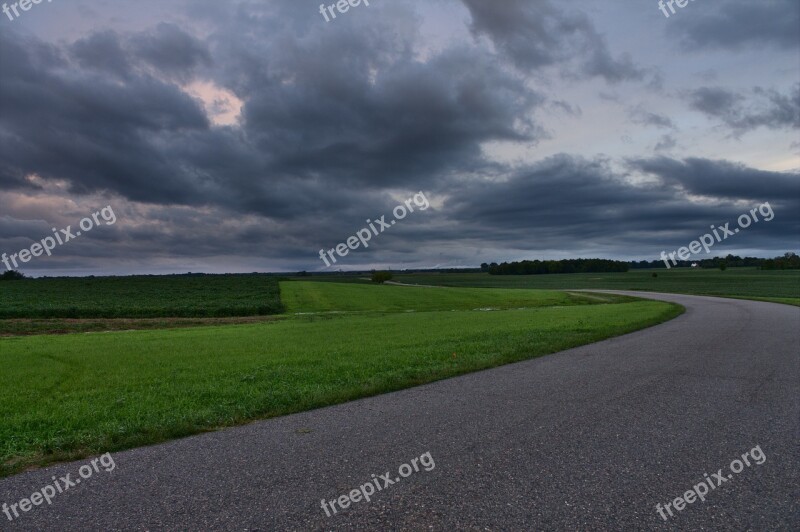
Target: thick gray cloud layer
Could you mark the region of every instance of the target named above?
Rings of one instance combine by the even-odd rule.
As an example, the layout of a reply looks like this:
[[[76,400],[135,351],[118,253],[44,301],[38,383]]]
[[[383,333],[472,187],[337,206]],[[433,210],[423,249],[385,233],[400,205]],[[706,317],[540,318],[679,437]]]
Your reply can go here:
[[[533,243],[544,249],[602,249],[614,246],[629,246],[631,251],[651,248],[658,245],[681,244],[674,234],[677,230],[702,233],[709,224],[730,221],[748,209],[733,206],[740,199],[749,208],[768,200],[778,213],[768,230],[741,235],[739,245],[746,247],[768,240],[774,244],[796,238],[800,220],[800,173],[767,172],[725,162],[700,159],[678,160],[662,157],[628,161],[628,168],[654,177],[653,181],[631,185],[603,159],[588,160],[567,155],[559,155],[518,170],[502,183],[476,183],[459,187],[444,209],[482,239],[506,239],[508,244],[527,250]],[[716,199],[713,203],[689,203],[686,196],[702,196]]]
[[[736,135],[762,127],[773,129],[800,129],[800,83],[787,94],[783,94],[773,89],[754,88],[749,97],[720,87],[701,87],[691,92],[689,96],[693,108],[721,121],[733,130]]]
[[[603,36],[598,33],[588,16],[581,12],[559,7],[547,0],[536,1],[516,0],[497,0],[490,2],[479,0],[464,0],[464,4],[469,8],[472,19],[471,29],[475,35],[486,35],[521,69],[529,71],[555,65],[565,66],[572,75],[587,77],[599,76],[610,82],[618,82],[628,80],[641,80],[644,76],[644,71],[633,63],[629,56],[613,57]]]
[[[588,2],[440,0],[430,3],[407,1],[362,6],[326,23],[309,2],[192,3],[192,9],[176,7],[170,20],[136,24],[98,22],[76,36],[58,38],[25,28],[23,18],[0,29],[0,251],[11,253],[105,205],[114,204],[119,221],[26,268],[34,272],[229,271],[319,269],[317,250],[334,246],[420,189],[432,199],[433,208],[413,215],[343,263],[343,267],[465,265],[494,260],[596,255],[647,259],[661,249],[683,245],[710,224],[730,220],[756,203],[769,200],[776,210],[776,220],[742,234],[729,249],[771,254],[797,248],[800,174],[789,147],[766,166],[763,160],[729,160],[714,152],[742,139],[764,145],[797,132],[800,121],[800,66],[785,68],[800,51],[800,36],[785,23],[797,15],[796,2],[692,3],[679,22],[660,20],[657,8],[648,13],[653,33],[685,44],[682,61],[699,61],[700,49],[735,58],[743,49],[775,59],[774,76],[755,81],[743,73],[722,71],[716,84],[674,74],[613,33],[601,31],[602,6]],[[698,125],[703,119],[716,138],[699,143],[685,139]],[[123,21],[136,5],[119,1],[107,18]],[[242,107],[234,121],[220,122],[214,110],[231,109],[237,101]],[[592,140],[576,150],[572,137],[586,130]],[[631,6],[615,12],[622,32]],[[762,22],[745,27],[745,17]]]
[[[701,1],[691,6],[693,15],[684,17],[680,24],[670,25],[670,32],[680,38],[684,48],[691,50],[699,48],[718,48],[728,50],[737,50],[752,46],[784,49],[797,53],[798,41],[798,33],[800,26],[800,4],[795,0],[729,0],[718,2],[706,2],[705,7]]]

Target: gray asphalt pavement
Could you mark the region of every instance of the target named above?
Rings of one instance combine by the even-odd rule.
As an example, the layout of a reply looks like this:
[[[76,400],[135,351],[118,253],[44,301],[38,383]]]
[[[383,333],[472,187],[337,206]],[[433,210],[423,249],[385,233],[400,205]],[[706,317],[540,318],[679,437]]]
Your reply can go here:
[[[646,294],[651,298],[681,303],[688,312],[670,322],[629,335],[524,362],[359,401],[115,454],[116,470],[102,470],[11,522],[0,512],[0,529],[21,530],[425,530],[642,530],[646,529],[717,530],[799,530],[800,522],[800,308],[760,302],[665,294]],[[0,503],[15,503],[69,472],[74,482],[87,459],[0,480]],[[388,472],[392,482],[370,497],[327,517],[320,500],[334,500]],[[673,500],[721,470],[721,485],[679,511]],[[434,464],[396,482],[400,465],[429,452]],[[730,464],[757,446],[764,454],[752,453],[739,473],[731,473]],[[665,522],[655,508],[669,502],[674,515]]]

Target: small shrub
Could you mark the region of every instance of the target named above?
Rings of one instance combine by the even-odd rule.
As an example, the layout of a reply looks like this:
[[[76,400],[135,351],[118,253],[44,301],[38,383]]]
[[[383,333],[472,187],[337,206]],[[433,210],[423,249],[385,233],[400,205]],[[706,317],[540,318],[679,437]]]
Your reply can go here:
[[[13,270],[9,270],[0,275],[0,281],[13,280],[22,280],[26,277],[20,272]]]
[[[392,279],[393,275],[389,272],[381,271],[377,271],[372,273],[371,281],[381,284]]]
[[[654,278],[657,278],[658,276],[659,275],[655,272],[654,272],[650,275]]]

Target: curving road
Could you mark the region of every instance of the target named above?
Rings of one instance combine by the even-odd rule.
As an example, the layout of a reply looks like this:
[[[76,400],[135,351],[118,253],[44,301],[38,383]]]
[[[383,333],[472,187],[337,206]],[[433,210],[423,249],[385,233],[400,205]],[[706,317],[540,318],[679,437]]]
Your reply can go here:
[[[390,394],[116,454],[114,472],[101,472],[11,522],[0,512],[0,530],[260,530],[355,529],[512,530],[553,529],[638,530],[643,529],[798,530],[800,518],[800,308],[768,303],[706,297],[635,292],[628,294],[681,303],[688,312],[668,323],[621,337],[531,360]],[[393,481],[400,465],[429,451],[436,467],[417,472],[327,518],[320,499],[332,500],[388,471]],[[86,460],[0,480],[0,503],[14,503],[49,484],[53,475],[73,475]],[[721,485],[679,511],[673,500],[722,469]],[[730,463],[757,446],[763,453],[753,452],[739,474],[731,474]],[[669,502],[674,516],[660,517],[655,505]]]

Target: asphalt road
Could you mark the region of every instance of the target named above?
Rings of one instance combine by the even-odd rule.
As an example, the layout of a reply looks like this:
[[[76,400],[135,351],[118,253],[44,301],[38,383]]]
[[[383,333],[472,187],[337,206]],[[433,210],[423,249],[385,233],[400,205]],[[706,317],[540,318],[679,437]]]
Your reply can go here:
[[[798,530],[800,521],[800,308],[768,303],[666,294],[647,294],[651,298],[677,302],[688,308],[682,317],[644,331],[528,361],[381,396],[116,454],[114,471],[100,471],[11,522],[0,512],[0,530],[306,530],[310,529],[437,530],[639,530],[643,529]],[[70,472],[74,481],[84,460],[0,480],[0,503],[14,503]],[[392,483],[371,496],[327,517],[320,500],[332,500],[388,472]],[[679,511],[672,501],[705,480],[705,474],[721,485]],[[399,466],[429,452],[433,462],[418,461],[419,471],[397,482]],[[763,453],[752,452],[738,474],[731,473],[730,464],[758,446]],[[669,502],[675,515],[663,521],[655,506]]]

